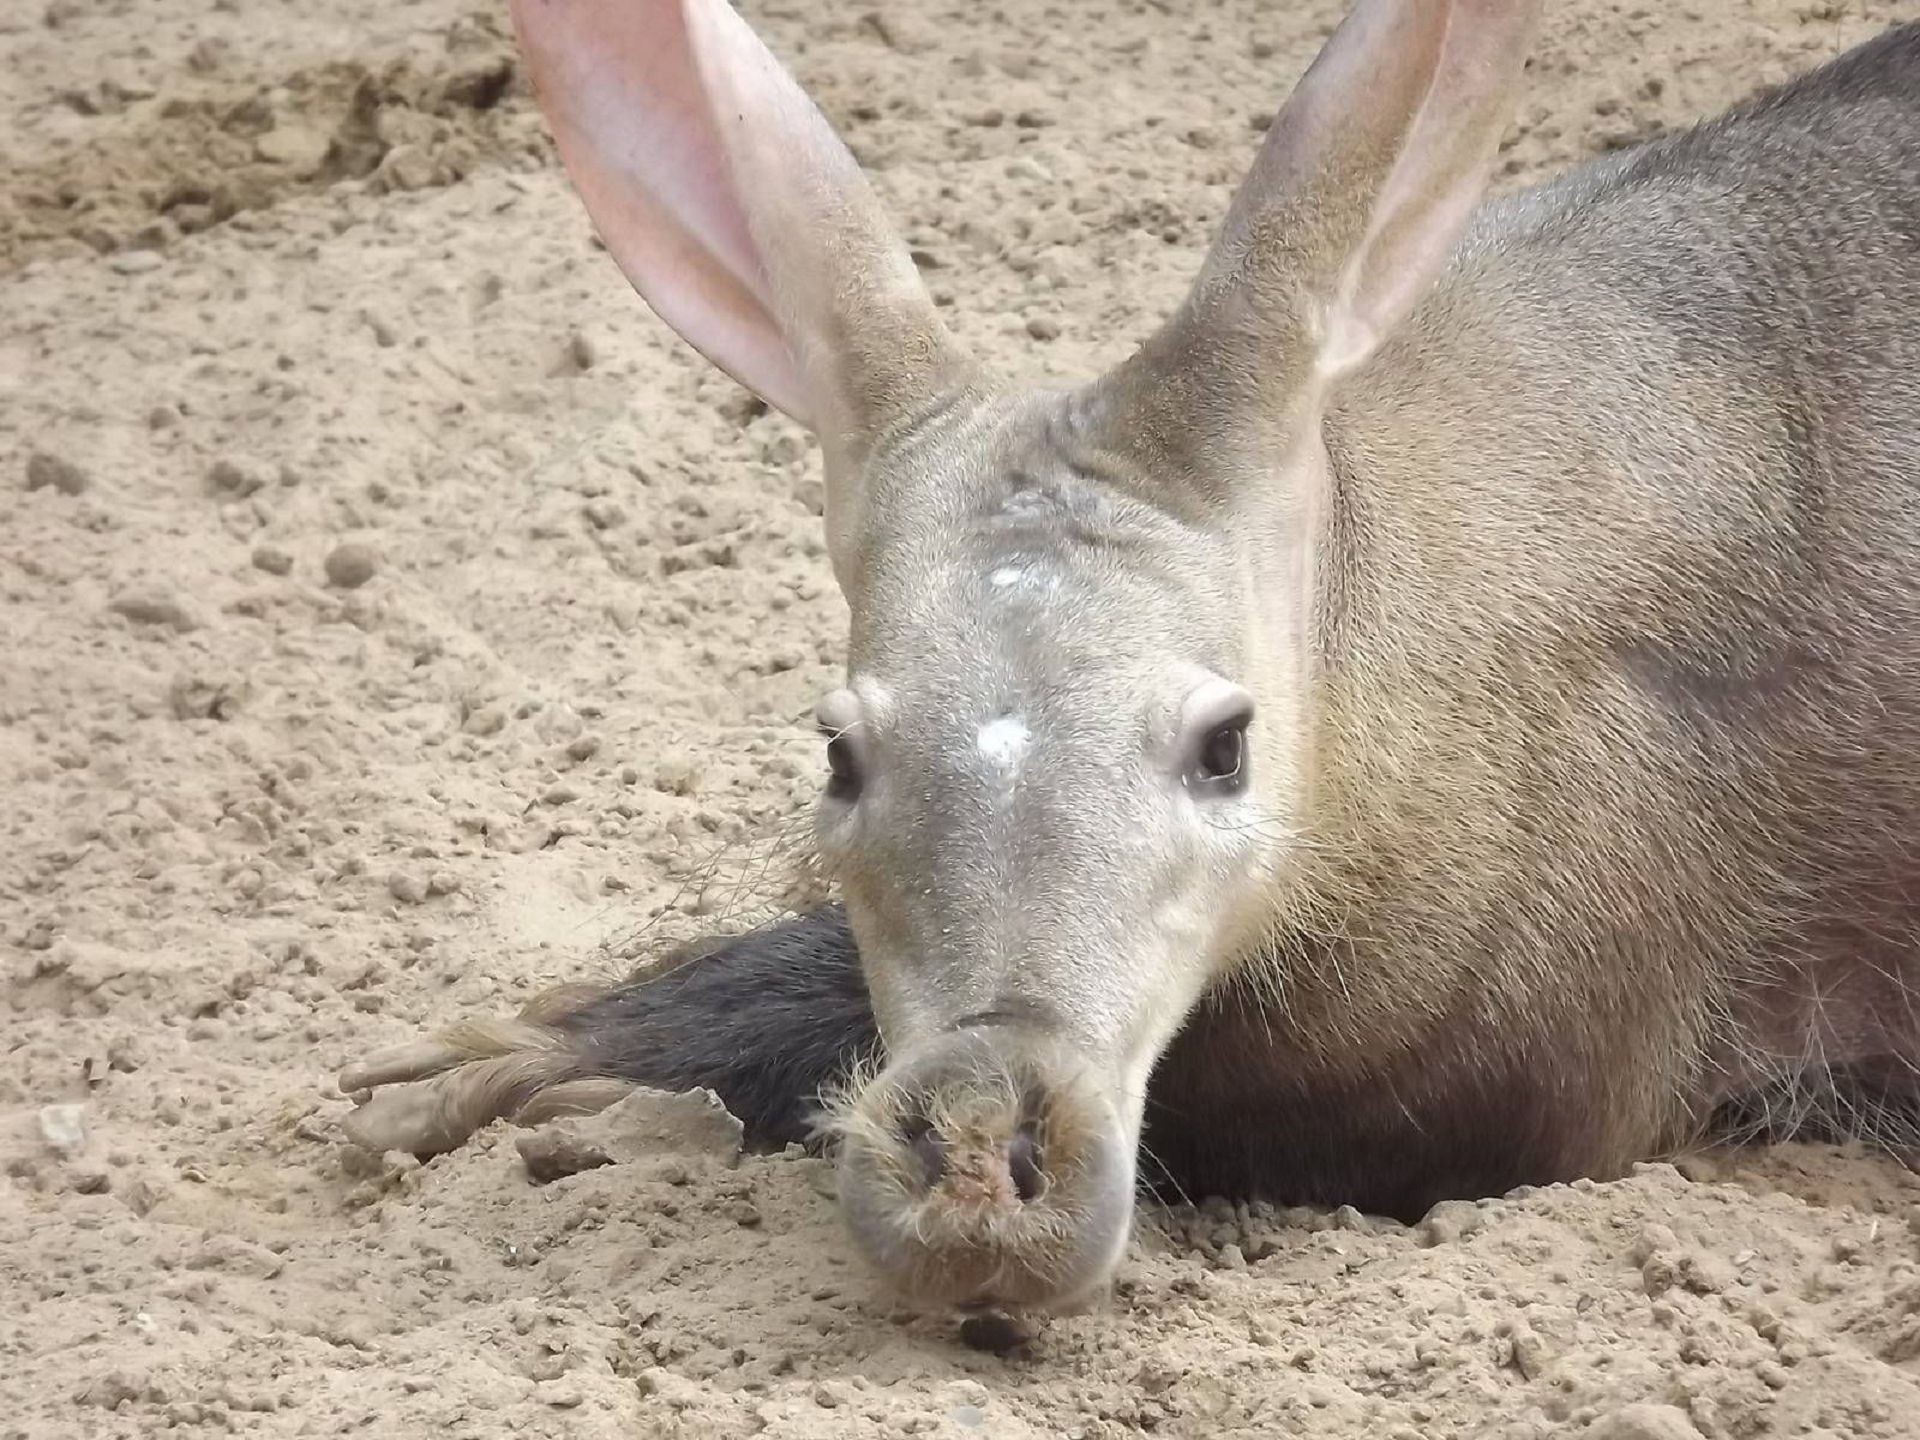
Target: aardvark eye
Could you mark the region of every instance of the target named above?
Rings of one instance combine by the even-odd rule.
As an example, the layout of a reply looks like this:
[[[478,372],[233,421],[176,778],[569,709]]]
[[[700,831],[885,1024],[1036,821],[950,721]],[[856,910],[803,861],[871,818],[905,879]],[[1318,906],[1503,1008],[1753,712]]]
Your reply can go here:
[[[1251,710],[1233,715],[1211,727],[1202,737],[1185,775],[1186,786],[1195,794],[1221,796],[1235,794],[1244,789],[1247,773],[1247,730],[1252,718]]]
[[[827,754],[829,769],[827,793],[831,798],[842,801],[850,801],[858,797],[861,786],[861,774],[853,741],[846,732],[827,732]]]

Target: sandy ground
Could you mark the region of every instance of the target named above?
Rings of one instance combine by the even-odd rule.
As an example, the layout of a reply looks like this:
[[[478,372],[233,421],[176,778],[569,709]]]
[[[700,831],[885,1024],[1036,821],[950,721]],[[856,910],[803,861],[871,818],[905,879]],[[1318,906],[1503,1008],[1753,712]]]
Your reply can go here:
[[[258,1435],[1237,1435],[1920,1436],[1920,1183],[1889,1161],[1803,1146],[1445,1208],[1412,1231],[1355,1217],[1204,1209],[1150,1215],[1105,1311],[1051,1325],[1025,1359],[969,1352],[942,1326],[892,1313],[848,1259],[814,1159],[729,1157],[691,1140],[536,1187],[504,1131],[427,1165],[344,1145],[332,1075],[350,1057],[467,1013],[499,1014],[550,982],[611,976],[670,937],[767,913],[820,761],[805,715],[834,678],[845,618],[821,554],[818,473],[806,439],[709,372],[638,305],[592,240],[515,72],[499,6],[463,0],[7,0],[0,8],[0,1435],[41,1438],[229,1429]],[[1269,112],[1336,14],[1332,2],[928,1],[861,8],[784,0],[747,7],[872,168],[965,338],[1031,373],[1079,373],[1118,356],[1180,291]],[[1570,0],[1553,6],[1507,172],[1517,180],[1717,107],[1870,34],[1909,0]]]

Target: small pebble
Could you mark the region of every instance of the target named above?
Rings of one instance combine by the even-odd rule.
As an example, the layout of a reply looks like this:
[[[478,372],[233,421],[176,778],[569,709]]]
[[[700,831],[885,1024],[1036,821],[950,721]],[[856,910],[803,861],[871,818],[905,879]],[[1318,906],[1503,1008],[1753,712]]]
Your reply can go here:
[[[169,706],[175,718],[183,720],[229,720],[236,714],[246,699],[248,684],[244,677],[212,676],[189,672],[177,676],[170,682],[168,693]]]
[[[361,543],[348,541],[338,545],[325,557],[324,568],[328,583],[343,590],[357,588],[372,579],[378,567],[377,557],[371,548]]]
[[[42,1138],[49,1148],[64,1157],[71,1158],[79,1154],[87,1144],[86,1107],[78,1103],[44,1105],[38,1113],[38,1124]]]
[[[130,276],[155,271],[164,264],[163,257],[157,252],[147,249],[120,251],[108,258],[109,268],[118,274]]]
[[[286,551],[275,545],[264,543],[255,547],[252,553],[252,563],[255,568],[272,575],[281,576],[289,574],[293,566],[293,557]]]
[[[1029,336],[1036,340],[1050,341],[1058,338],[1061,333],[1061,328],[1058,321],[1048,316],[1035,316],[1028,319],[1025,327]]]
[[[1643,1227],[1629,1251],[1630,1257],[1634,1264],[1643,1266],[1654,1256],[1677,1249],[1680,1243],[1674,1231],[1665,1225],[1654,1222]]]
[[[209,471],[209,483],[215,490],[239,497],[250,496],[266,486],[267,481],[264,476],[229,459],[224,458],[214,462]]]
[[[533,1183],[546,1184],[558,1179],[615,1163],[605,1149],[577,1135],[574,1130],[562,1124],[546,1126],[515,1138],[515,1146]]]
[[[41,451],[35,451],[29,455],[26,465],[26,488],[30,491],[51,488],[64,495],[77,496],[90,487],[90,476],[69,460]]]
[[[393,871],[388,878],[388,889],[395,899],[406,904],[420,904],[428,897],[428,883],[415,874],[402,871]]]
[[[121,592],[110,599],[107,606],[110,611],[138,624],[166,625],[183,632],[197,628],[199,621],[183,602],[168,590],[156,585],[141,585]]]
[[[625,520],[625,512],[617,502],[603,498],[588,501],[583,507],[583,513],[591,526],[597,530],[606,530],[618,527]]]
[[[662,792],[685,796],[694,794],[699,788],[701,776],[700,768],[688,757],[676,756],[663,760],[656,766],[653,781],[654,788]]]
[[[1414,1229],[1420,1244],[1426,1247],[1455,1243],[1481,1230],[1486,1222],[1486,1215],[1471,1201],[1447,1200],[1435,1205]]]
[[[470,735],[483,736],[495,734],[503,728],[508,717],[504,708],[497,704],[488,704],[479,707],[468,714],[462,722],[462,732]]]
[[[1327,1219],[1331,1228],[1366,1235],[1375,1235],[1389,1233],[1400,1228],[1393,1220],[1364,1214],[1351,1205],[1342,1205],[1333,1210]]]
[[[1545,1343],[1530,1327],[1523,1324],[1515,1327],[1510,1339],[1511,1364],[1526,1378],[1530,1380],[1541,1378],[1553,1354]]]
[[[572,1409],[584,1404],[584,1394],[576,1385],[557,1379],[539,1382],[533,1389],[533,1399],[555,1409]]]
[[[135,1176],[131,1181],[123,1184],[120,1190],[120,1198],[134,1214],[143,1216],[150,1212],[165,1196],[165,1190],[148,1176]]]

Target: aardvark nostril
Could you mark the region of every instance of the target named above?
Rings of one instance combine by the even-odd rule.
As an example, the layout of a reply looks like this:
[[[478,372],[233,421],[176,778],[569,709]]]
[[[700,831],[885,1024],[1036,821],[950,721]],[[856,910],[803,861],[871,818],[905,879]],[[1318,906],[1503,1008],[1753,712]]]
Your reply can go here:
[[[868,1260],[918,1304],[1053,1308],[1078,1302],[1107,1277],[1125,1246],[1133,1204],[1132,1139],[1097,1075],[1058,1038],[1017,1027],[945,1036],[868,1084],[854,1100],[841,1132],[837,1189],[852,1234]]]
[[[904,1129],[903,1136],[908,1148],[920,1163],[925,1185],[930,1189],[939,1184],[947,1170],[946,1146],[928,1119],[922,1117],[910,1120]]]
[[[1018,1198],[1023,1202],[1030,1202],[1040,1197],[1046,1189],[1046,1177],[1042,1165],[1042,1153],[1030,1126],[1022,1126],[1008,1145],[1008,1169]]]

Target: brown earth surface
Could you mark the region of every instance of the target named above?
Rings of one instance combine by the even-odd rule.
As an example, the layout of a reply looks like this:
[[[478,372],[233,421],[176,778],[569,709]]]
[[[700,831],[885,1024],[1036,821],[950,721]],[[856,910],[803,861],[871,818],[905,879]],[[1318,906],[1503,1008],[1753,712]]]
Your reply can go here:
[[[499,1015],[552,982],[610,977],[668,940],[771,913],[821,764],[807,714],[835,677],[845,618],[823,557],[813,447],[708,369],[643,309],[593,242],[516,71],[501,6],[455,0],[9,0],[0,11],[0,1435],[722,1436],[1546,1436],[1920,1436],[1920,1183],[1889,1159],[1806,1145],[1650,1167],[1630,1178],[1448,1206],[1411,1230],[1352,1215],[1215,1208],[1151,1212],[1105,1308],[1046,1326],[1027,1355],[1004,1360],[956,1345],[950,1326],[893,1313],[849,1257],[814,1158],[728,1158],[697,1138],[537,1187],[504,1129],[426,1165],[345,1145],[333,1075],[349,1058],[465,1014]],[[778,3],[746,7],[870,167],[964,339],[1030,374],[1078,375],[1118,357],[1178,295],[1272,109],[1338,13],[1333,2]],[[1522,180],[1722,107],[1899,19],[1909,0],[1567,0],[1551,7],[1505,174]]]

